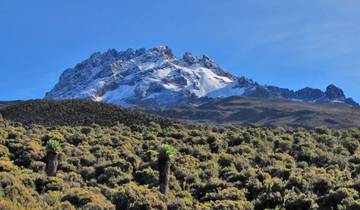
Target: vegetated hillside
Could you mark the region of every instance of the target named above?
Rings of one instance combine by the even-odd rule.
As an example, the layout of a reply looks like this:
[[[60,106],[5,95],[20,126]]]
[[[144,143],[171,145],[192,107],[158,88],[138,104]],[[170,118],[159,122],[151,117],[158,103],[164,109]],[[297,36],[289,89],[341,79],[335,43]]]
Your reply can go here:
[[[0,101],[0,109],[5,108],[5,107],[10,105],[13,104],[21,102],[22,101]]]
[[[85,100],[61,100],[57,101],[49,100],[32,100],[30,101],[18,102],[4,107],[0,112],[4,118],[15,122],[19,122],[26,125],[31,124],[38,124],[51,126],[58,125],[65,125],[76,126],[96,124],[107,126],[111,126],[119,123],[123,123],[132,126],[148,125],[149,123],[154,122],[163,125],[167,125],[172,122],[164,118],[154,116],[137,111],[125,109],[122,109],[114,105],[112,105]]]
[[[150,113],[154,113],[172,118],[179,119],[216,124],[256,124],[262,126],[279,126],[292,128],[301,127],[312,129],[318,127],[343,128],[356,127],[360,127],[360,109],[356,107],[332,104],[317,104],[279,100],[262,99],[250,97],[231,97],[204,104],[200,106],[190,106],[159,110],[146,110]]]
[[[257,209],[321,209],[360,209],[360,149],[359,145],[360,129],[333,130],[324,128],[308,131],[303,129],[287,130],[281,128],[235,127],[220,128],[205,126],[192,126],[172,122],[163,127],[154,117],[142,114],[151,123],[140,123],[138,127],[133,127],[133,119],[126,119],[115,124],[79,126],[60,125],[51,125],[52,121],[58,124],[69,124],[67,118],[49,119],[48,123],[43,119],[38,122],[49,126],[30,124],[31,120],[24,120],[27,124],[25,129],[20,123],[8,122],[0,125],[0,209],[106,209],[132,210],[153,209]],[[176,154],[171,158],[170,189],[167,195],[159,193],[158,148],[164,144],[172,145],[176,150]],[[34,113],[44,116],[52,117],[56,114],[42,114],[53,110],[44,105],[54,102],[30,102],[6,110],[4,116],[23,120],[19,115],[31,112],[27,117],[36,117]],[[51,140],[61,141],[61,147],[57,149],[59,164],[56,176],[48,177],[44,171],[48,145]],[[63,109],[73,110],[74,103],[79,104],[88,102],[73,101],[69,102],[55,102],[61,104]],[[77,115],[70,119],[81,122],[88,117]],[[30,104],[38,104],[37,112],[30,110]],[[83,115],[91,113],[101,115],[84,109]],[[136,111],[124,117],[134,118]],[[104,105],[96,104],[100,109]],[[21,111],[17,116],[14,111]],[[81,112],[70,112],[76,114]]]

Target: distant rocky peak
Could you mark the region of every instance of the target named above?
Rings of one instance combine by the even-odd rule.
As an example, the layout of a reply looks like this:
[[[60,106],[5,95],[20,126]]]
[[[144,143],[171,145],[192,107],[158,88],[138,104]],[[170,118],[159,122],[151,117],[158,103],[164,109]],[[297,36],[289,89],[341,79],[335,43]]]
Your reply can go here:
[[[104,53],[105,56],[112,57],[117,57],[118,55],[118,51],[115,49],[108,49],[108,51]]]
[[[253,85],[257,86],[258,84],[252,80],[243,76],[239,77],[235,77],[233,76],[235,81],[238,83],[236,84],[241,86],[246,85]]]
[[[159,47],[161,52],[163,52],[163,53],[167,59],[174,59],[174,55],[170,47],[166,46],[161,46]]]
[[[184,61],[189,64],[191,65],[196,63],[200,60],[195,56],[193,56],[190,52],[186,52],[183,56],[182,60],[183,58],[183,62]]]
[[[203,56],[201,60],[206,68],[211,68],[209,69],[217,68],[218,66],[215,62],[206,55],[203,55]]]
[[[174,55],[170,47],[163,45],[165,46],[161,46],[153,48],[152,48],[148,50],[146,50],[145,48],[144,53],[153,54],[161,57],[162,56],[166,58],[167,59],[174,59]]]
[[[298,99],[305,99],[311,101],[311,100],[315,100],[324,96],[324,93],[320,89],[316,89],[308,87],[301,89],[295,92],[295,97]]]
[[[330,85],[326,88],[325,94],[329,99],[334,100],[338,99],[343,100],[347,99],[346,98],[344,93],[343,90],[336,86],[332,84]]]
[[[150,62],[156,62],[160,60],[171,60],[175,59],[171,49],[167,46],[161,46],[159,47],[147,49],[146,48],[142,48],[135,50],[134,55],[135,56],[127,56],[131,59],[135,59],[139,62],[145,62],[143,63]],[[133,51],[130,51],[128,49],[126,55],[132,55]]]
[[[88,59],[81,63],[105,64],[110,62],[114,62],[119,60],[126,61],[137,58],[148,59],[149,59],[150,63],[151,61],[163,58],[166,59],[174,59],[174,56],[171,49],[167,46],[158,46],[160,47],[150,48],[151,49],[141,48],[137,49],[129,48],[127,50],[123,51],[120,52],[115,49],[110,49],[103,53],[97,52],[92,54],[89,59]]]

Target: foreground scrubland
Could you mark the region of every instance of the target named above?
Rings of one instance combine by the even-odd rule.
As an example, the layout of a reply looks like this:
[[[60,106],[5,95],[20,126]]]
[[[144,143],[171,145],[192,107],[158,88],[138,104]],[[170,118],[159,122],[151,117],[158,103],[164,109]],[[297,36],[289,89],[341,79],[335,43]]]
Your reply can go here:
[[[144,114],[139,119],[137,112],[122,110],[123,116],[110,121],[99,121],[95,124],[89,123],[95,116],[88,116],[82,108],[83,115],[74,119],[74,106],[84,106],[91,110],[91,106],[107,109],[105,105],[93,104],[89,102],[72,102],[61,104],[57,109],[65,109],[61,116],[45,119],[50,113],[42,113],[23,105],[26,109],[23,114],[28,121],[12,121],[6,118],[17,115],[9,111],[3,114],[5,119],[0,124],[0,209],[167,209],[322,209],[360,209],[360,146],[360,129],[337,130],[322,128],[311,130],[300,129],[287,130],[280,128],[238,127],[234,126],[225,128],[189,125]],[[170,145],[177,150],[171,160],[169,190],[166,196],[159,191],[159,171],[155,164],[158,157],[159,145]],[[58,171],[55,176],[49,176],[45,173],[46,155],[46,145],[52,139],[60,142]],[[33,121],[26,113],[39,113]],[[48,107],[53,107],[52,102],[46,102]],[[22,115],[17,106],[16,113]]]

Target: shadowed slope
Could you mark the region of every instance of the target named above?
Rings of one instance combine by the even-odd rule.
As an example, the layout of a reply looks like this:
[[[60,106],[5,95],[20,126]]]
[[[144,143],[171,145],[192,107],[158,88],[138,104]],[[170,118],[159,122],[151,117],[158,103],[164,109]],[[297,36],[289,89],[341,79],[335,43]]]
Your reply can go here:
[[[248,97],[231,97],[207,103],[197,107],[180,107],[172,109],[162,110],[153,110],[149,112],[173,118],[187,120],[219,124],[247,124],[254,123],[263,126],[272,126],[295,127],[313,128],[323,126],[334,128],[356,127],[360,127],[360,109],[348,106],[341,105],[321,104],[317,104],[277,100],[263,99]]]

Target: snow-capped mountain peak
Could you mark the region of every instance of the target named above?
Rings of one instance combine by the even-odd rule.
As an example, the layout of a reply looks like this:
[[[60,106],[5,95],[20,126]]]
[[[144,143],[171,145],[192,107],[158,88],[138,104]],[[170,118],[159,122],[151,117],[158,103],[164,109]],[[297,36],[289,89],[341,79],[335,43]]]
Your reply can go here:
[[[170,48],[166,46],[161,46],[156,48],[146,49],[142,48],[137,50],[131,49],[121,52],[111,49],[104,53],[95,53],[88,59],[75,66],[74,68],[68,69],[61,75],[59,82],[51,91],[46,94],[46,98],[60,99],[75,98],[84,98],[118,104],[124,106],[129,106],[144,102],[145,103],[155,103],[160,105],[164,105],[176,103],[190,97],[203,97],[212,92],[228,85],[234,82],[234,77],[223,70],[212,60],[206,56],[199,58],[186,52],[182,59],[176,59]]]
[[[205,55],[201,57],[193,56],[190,52],[186,52],[180,59],[176,58],[168,46],[161,46],[154,48],[129,49],[120,52],[112,48],[104,53],[94,53],[89,58],[75,66],[64,71],[55,87],[46,94],[45,98],[52,99],[63,99],[80,98],[116,104],[124,107],[144,105],[170,106],[181,103],[186,103],[190,100],[201,98],[215,98],[233,96],[247,96],[301,100],[314,102],[321,101],[346,103],[351,99],[346,99],[345,95],[334,86],[329,86],[325,93],[319,90],[309,88],[298,91],[293,91],[272,86],[262,86],[249,79],[232,75],[224,70],[210,58]]]

